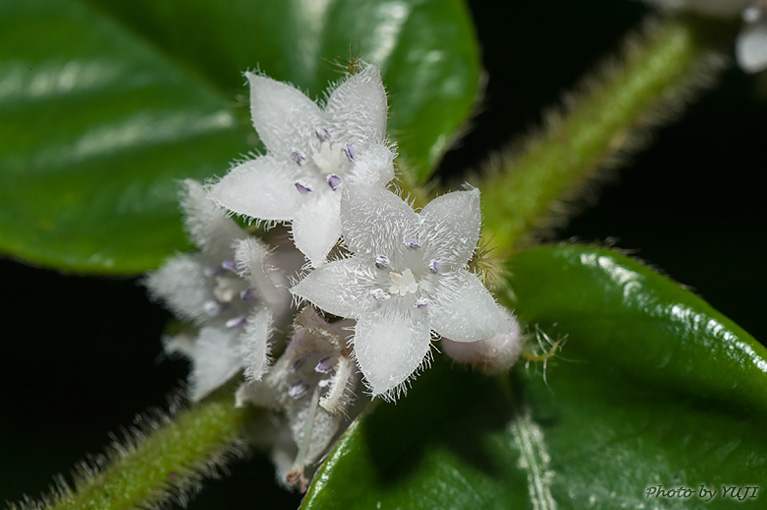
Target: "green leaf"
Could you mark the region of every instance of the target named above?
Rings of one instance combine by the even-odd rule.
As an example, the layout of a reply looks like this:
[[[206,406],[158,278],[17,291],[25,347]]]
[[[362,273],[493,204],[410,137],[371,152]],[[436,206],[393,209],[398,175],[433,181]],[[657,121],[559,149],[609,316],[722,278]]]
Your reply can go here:
[[[186,247],[176,204],[176,180],[188,177],[202,179],[226,173],[229,163],[259,143],[249,122],[242,70],[257,67],[277,79],[288,80],[317,97],[342,72],[324,59],[349,58],[350,44],[367,60],[380,65],[390,95],[390,131],[413,178],[427,179],[451,136],[467,118],[477,93],[479,77],[478,50],[466,7],[459,0],[395,1],[272,2],[264,0],[220,3],[195,0],[185,2],[49,0],[14,0],[0,4],[0,165],[0,191],[0,251],[32,262],[70,271],[127,274],[151,269],[174,250]]]
[[[511,279],[520,318],[553,336],[569,335],[561,356],[548,362],[545,377],[541,366],[522,367],[495,380],[451,366],[443,359],[416,381],[407,398],[395,405],[377,404],[354,423],[319,472],[301,508],[315,510],[331,508],[494,509],[732,508],[731,490],[723,497],[722,487],[739,486],[741,498],[767,476],[767,454],[761,424],[767,411],[767,351],[745,332],[686,289],[623,255],[592,247],[562,246],[534,249],[513,258]],[[694,491],[689,497],[647,497],[646,489],[660,485],[666,490],[684,487]],[[698,497],[701,485],[719,492],[708,504]],[[756,498],[746,498],[741,508],[755,508],[765,497],[756,490]]]

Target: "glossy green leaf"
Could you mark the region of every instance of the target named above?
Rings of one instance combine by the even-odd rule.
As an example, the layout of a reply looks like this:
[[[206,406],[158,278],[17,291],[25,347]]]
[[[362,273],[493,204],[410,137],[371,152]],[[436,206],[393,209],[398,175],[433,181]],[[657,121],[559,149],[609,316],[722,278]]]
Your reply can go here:
[[[421,180],[429,176],[450,137],[468,116],[477,92],[479,77],[478,50],[467,11],[460,0],[406,0],[305,2],[257,0],[221,3],[196,0],[181,2],[122,2],[71,0],[13,0],[0,4],[0,202],[0,251],[35,263],[80,272],[135,273],[154,267],[175,249],[186,247],[176,204],[176,180],[187,177],[202,179],[225,173],[231,161],[255,147],[258,141],[249,123],[242,70],[258,67],[277,79],[288,80],[319,97],[330,80],[340,79],[343,71],[324,59],[362,57],[381,66],[390,98],[390,127],[408,171]]]
[[[549,361],[545,375],[541,366],[520,367],[508,375],[495,380],[440,361],[416,381],[407,398],[395,405],[377,404],[350,428],[319,473],[302,507],[315,510],[335,508],[494,509],[736,508],[762,508],[766,495],[755,489],[767,475],[767,450],[760,425],[767,412],[767,352],[753,338],[687,290],[623,255],[595,247],[564,246],[540,248],[516,255],[511,276],[519,315],[530,325],[535,324],[554,338],[568,334],[567,346],[557,358]],[[656,498],[658,484],[664,490],[686,488],[692,493]],[[700,486],[719,492],[707,502],[700,498]],[[733,502],[731,490],[722,490],[736,485],[744,502]]]

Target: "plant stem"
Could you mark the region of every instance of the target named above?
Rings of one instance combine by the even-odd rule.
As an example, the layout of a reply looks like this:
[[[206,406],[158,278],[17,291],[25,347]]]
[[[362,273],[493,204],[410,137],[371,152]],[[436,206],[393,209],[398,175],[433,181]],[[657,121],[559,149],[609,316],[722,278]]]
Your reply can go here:
[[[243,455],[247,448],[241,438],[245,426],[252,414],[252,409],[235,409],[232,388],[226,387],[222,391],[186,410],[181,411],[172,418],[167,417],[151,420],[145,430],[132,432],[127,440],[113,446],[112,452],[94,463],[95,474],[88,473],[89,469],[80,469],[74,491],[60,491],[46,508],[53,510],[74,509],[105,509],[116,510],[152,507],[172,498],[184,500],[187,490],[194,488],[202,478],[221,466],[230,458]]]
[[[554,115],[540,134],[529,139],[519,154],[504,153],[492,159],[479,186],[482,190],[485,232],[505,257],[512,250],[531,241],[534,235],[562,224],[570,208],[566,205],[589,191],[589,184],[602,169],[613,167],[643,144],[643,128],[659,124],[680,112],[693,93],[711,85],[726,59],[712,49],[716,46],[713,40],[724,27],[691,18],[671,19],[648,24],[641,34],[629,37],[620,58],[609,61],[596,76],[584,81],[581,92],[567,96],[566,111]]]

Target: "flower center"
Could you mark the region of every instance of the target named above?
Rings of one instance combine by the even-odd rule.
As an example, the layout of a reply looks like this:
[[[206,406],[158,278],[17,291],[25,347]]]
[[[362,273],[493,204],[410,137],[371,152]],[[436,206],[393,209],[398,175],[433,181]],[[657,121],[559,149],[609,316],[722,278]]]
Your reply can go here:
[[[352,146],[348,144],[332,143],[330,134],[326,128],[317,128],[315,134],[320,143],[320,149],[309,157],[319,173],[324,178],[330,188],[335,192],[341,186],[343,173],[347,164],[353,162],[355,157],[355,152]],[[295,187],[300,194],[307,194],[314,191],[313,186],[303,179],[295,182]],[[295,148],[290,155],[291,159],[300,167],[304,167],[308,159]]]
[[[405,296],[410,293],[415,293],[418,289],[418,284],[415,279],[415,277],[410,268],[407,268],[403,273],[390,272],[390,276],[392,284],[389,289],[389,294],[396,295]]]

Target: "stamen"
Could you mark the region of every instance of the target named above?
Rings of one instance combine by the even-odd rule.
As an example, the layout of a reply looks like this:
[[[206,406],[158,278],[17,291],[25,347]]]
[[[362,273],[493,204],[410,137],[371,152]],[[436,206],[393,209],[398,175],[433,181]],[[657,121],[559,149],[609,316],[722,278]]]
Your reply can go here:
[[[298,357],[300,358],[296,359],[290,369],[294,372],[296,371],[303,365],[304,361],[304,357]]]
[[[390,260],[387,256],[380,254],[376,256],[375,261],[375,267],[382,270],[388,268],[390,264]]]
[[[309,385],[301,381],[289,387],[288,394],[291,398],[296,399],[303,397],[307,393],[309,389]]]
[[[323,128],[319,128],[315,130],[315,134],[319,141],[321,142],[325,142],[329,141],[331,137],[327,129]]]
[[[290,154],[290,158],[298,165],[301,166],[302,164],[306,159],[297,149],[293,149]]]
[[[204,303],[203,308],[207,314],[212,316],[217,315],[223,311],[226,307],[225,304],[215,300],[209,300]]]
[[[312,191],[312,189],[307,186],[304,185],[299,182],[296,182],[295,185],[296,188],[299,192],[300,193],[305,195],[306,194]]]
[[[236,272],[237,270],[237,265],[235,261],[228,260],[222,262],[221,265],[222,268],[229,271]]]
[[[422,247],[416,239],[405,239],[404,242],[405,246],[409,249],[414,250],[418,250]]]
[[[240,299],[244,301],[255,299],[258,297],[256,290],[253,288],[248,288],[240,293]]]
[[[440,272],[441,266],[440,262],[436,260],[432,260],[429,265],[429,268],[433,274],[437,274]]]
[[[334,364],[333,361],[330,357],[324,357],[319,361],[315,367],[315,371],[321,373],[326,373],[333,369]]]
[[[429,303],[429,299],[422,297],[417,299],[414,306],[418,309],[421,310],[427,307]]]
[[[342,150],[345,155],[349,160],[349,161],[353,161],[355,156],[355,153],[353,148],[350,144],[346,144],[344,148]]]
[[[390,299],[391,296],[384,291],[383,289],[378,288],[371,291],[371,296],[375,299],[380,302]]]
[[[225,322],[225,326],[230,329],[234,329],[239,328],[245,325],[247,321],[247,317],[243,315],[230,319]]]
[[[330,174],[327,178],[328,185],[330,186],[333,191],[336,191],[340,186],[342,182],[339,176],[335,174]]]

